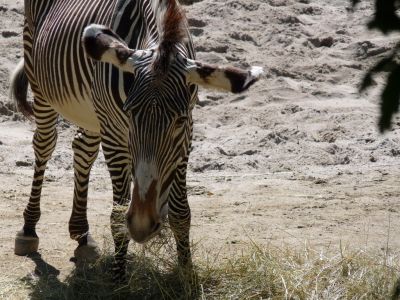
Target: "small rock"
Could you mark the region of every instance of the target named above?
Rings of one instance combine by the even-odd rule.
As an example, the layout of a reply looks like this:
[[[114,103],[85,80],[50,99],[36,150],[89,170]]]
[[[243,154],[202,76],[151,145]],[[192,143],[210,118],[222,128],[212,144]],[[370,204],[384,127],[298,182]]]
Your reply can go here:
[[[281,114],[295,114],[295,113],[303,111],[304,109],[297,105],[289,105],[285,107],[285,108],[281,110]]]
[[[375,139],[371,138],[366,138],[365,141],[367,143],[371,143],[375,142]]]
[[[206,187],[202,186],[188,186],[188,193],[191,195],[203,195],[207,193],[207,191]]]
[[[223,99],[224,97],[220,95],[212,96],[214,95],[207,95],[206,97],[211,100],[215,101]]]
[[[209,105],[213,103],[213,101],[207,100],[199,100],[196,102],[196,106],[197,105],[201,107],[204,107]]]
[[[236,156],[236,154],[226,152],[223,148],[219,147],[217,147],[217,151],[218,150],[220,154],[227,156]]]
[[[24,14],[24,10],[22,9],[12,8],[11,11],[16,13],[19,14],[23,15]]]
[[[29,161],[16,161],[16,166],[19,167],[28,167],[33,165],[33,163]]]
[[[332,132],[327,132],[323,134],[321,138],[321,141],[330,143],[334,143],[335,142],[337,138],[336,134],[335,134]]]
[[[16,32],[12,31],[3,31],[2,34],[3,37],[6,38],[14,37],[20,35]]]
[[[190,28],[190,31],[193,36],[201,36],[199,35],[203,34],[204,30],[200,28]]]
[[[367,52],[367,57],[375,56],[389,51],[392,49],[389,47],[377,47],[379,48],[372,49]]]
[[[372,155],[370,157],[370,162],[377,162],[377,158]]]
[[[339,149],[337,145],[333,144],[329,145],[326,149],[326,150],[329,154],[333,155],[337,153]]]
[[[350,162],[350,158],[347,156],[344,157],[344,158],[340,160],[340,164],[345,165],[345,164],[349,164]]]
[[[254,42],[252,43],[256,44],[254,38],[248,34],[247,33],[243,33],[235,32],[230,34],[230,37],[236,40],[246,41],[249,42]]]
[[[219,46],[210,47],[210,50],[215,52],[218,53],[227,53],[228,48],[229,49],[228,45],[217,45]]]
[[[239,10],[243,9],[249,11],[254,11],[258,10],[260,5],[255,3],[247,3],[247,1],[243,1],[241,2],[237,1],[233,1],[231,2],[227,2],[226,6],[230,7],[235,8],[233,9]]]
[[[189,18],[188,21],[189,26],[194,27],[204,27],[208,24],[204,21],[199,19]]]
[[[284,0],[269,0],[269,5],[273,6],[274,7],[278,7],[287,6],[287,2]]]
[[[368,40],[366,41],[358,42],[357,45],[356,55],[357,57],[366,58],[370,56],[376,55],[384,52],[388,50],[389,49],[384,49],[380,47],[377,47],[377,45]]]
[[[193,172],[202,172],[210,170],[223,170],[226,164],[217,162],[213,162],[211,163],[207,163],[201,166],[195,167],[193,168]]]
[[[314,184],[318,184],[316,185],[322,184],[326,184],[327,182],[327,180],[323,179],[318,179],[314,181]]]
[[[15,121],[23,121],[24,119],[23,115],[19,113],[13,113],[13,114],[12,120]]]
[[[245,95],[241,95],[243,96],[239,96],[231,100],[230,103],[240,102],[241,101],[247,98]]]
[[[400,150],[398,149],[391,149],[391,153],[393,157],[394,156],[395,157],[400,156]]]
[[[312,15],[320,15],[321,13],[321,9],[316,7],[310,6],[306,7],[305,7],[302,9],[300,11],[301,14]]]
[[[288,140],[289,139],[285,136],[284,136],[277,132],[275,133],[276,132],[272,132],[267,135],[267,139],[271,140],[275,142],[275,144],[279,144],[284,142]]]
[[[0,103],[0,115],[11,116],[13,115],[13,113],[6,105],[1,102]]]
[[[253,155],[258,153],[258,151],[256,150],[248,150],[240,154],[243,155]]]
[[[282,23],[291,24],[298,24],[303,23],[295,16],[287,16],[280,19],[281,24]]]
[[[330,47],[334,44],[334,40],[333,37],[329,36],[329,37],[320,38],[322,37],[314,38],[310,38],[309,41],[311,44],[318,48],[321,47]]]
[[[344,29],[340,29],[336,31],[336,34],[340,34],[343,35],[349,33]]]

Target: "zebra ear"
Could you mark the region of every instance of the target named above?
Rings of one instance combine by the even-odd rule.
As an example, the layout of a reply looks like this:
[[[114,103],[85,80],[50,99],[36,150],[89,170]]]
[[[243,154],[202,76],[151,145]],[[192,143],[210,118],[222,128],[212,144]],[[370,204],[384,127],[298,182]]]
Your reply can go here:
[[[186,78],[188,82],[194,83],[207,88],[221,89],[227,91],[235,93],[240,93],[246,90],[257,81],[260,79],[263,74],[263,67],[253,67],[248,71],[233,67],[224,67],[215,65],[211,65],[192,60],[187,59],[187,74]]]
[[[136,50],[130,49],[122,39],[114,32],[110,29],[102,25],[93,24],[85,27],[82,37],[82,43],[86,54],[94,60],[113,64],[124,71],[134,73],[136,62],[145,54],[146,50]]]

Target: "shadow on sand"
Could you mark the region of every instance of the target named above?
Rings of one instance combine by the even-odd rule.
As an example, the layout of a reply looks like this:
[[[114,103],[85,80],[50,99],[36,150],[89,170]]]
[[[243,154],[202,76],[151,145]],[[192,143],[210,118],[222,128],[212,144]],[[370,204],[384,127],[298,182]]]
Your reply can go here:
[[[199,299],[199,290],[197,276],[193,275],[191,279],[184,278],[177,268],[173,268],[167,271],[163,271],[156,267],[154,262],[144,257],[129,257],[128,270],[128,279],[126,283],[116,284],[112,281],[111,268],[113,259],[111,255],[104,256],[94,264],[77,264],[74,270],[67,277],[63,282],[58,277],[60,271],[43,260],[40,254],[36,253],[28,257],[35,263],[35,277],[27,276],[21,279],[31,290],[29,295],[31,299],[83,299],[87,300],[92,299]]]

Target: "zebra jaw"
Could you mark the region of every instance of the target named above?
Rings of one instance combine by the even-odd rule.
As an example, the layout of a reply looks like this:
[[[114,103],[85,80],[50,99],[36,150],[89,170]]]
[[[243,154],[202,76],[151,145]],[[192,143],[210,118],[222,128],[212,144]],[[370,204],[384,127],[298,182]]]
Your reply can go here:
[[[82,38],[82,43],[86,53],[90,57],[94,60],[110,63],[126,72],[134,73],[137,66],[141,64],[143,65],[150,64],[155,58],[155,49],[138,50],[130,49],[120,37],[110,29],[102,25],[93,24],[85,28]],[[255,66],[248,70],[243,70],[236,67],[212,65],[189,59],[178,54],[176,60],[182,63],[186,73],[186,81],[189,83],[197,84],[206,88],[219,89],[234,93],[240,93],[245,91],[262,77],[264,68]]]

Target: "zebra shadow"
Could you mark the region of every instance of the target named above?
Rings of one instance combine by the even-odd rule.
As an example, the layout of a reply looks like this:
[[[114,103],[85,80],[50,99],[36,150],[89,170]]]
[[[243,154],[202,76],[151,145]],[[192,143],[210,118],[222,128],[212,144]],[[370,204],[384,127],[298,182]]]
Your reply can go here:
[[[164,269],[154,264],[154,261],[142,256],[129,255],[128,260],[128,265],[127,270],[128,278],[125,283],[116,284],[112,279],[111,271],[113,259],[112,255],[104,255],[95,264],[77,264],[74,270],[62,281],[57,277],[61,272],[46,262],[41,258],[40,254],[37,253],[28,257],[35,263],[35,276],[26,276],[21,280],[30,288],[29,299],[85,299],[83,300],[93,299],[197,299],[201,298],[197,275],[196,271],[188,280],[188,276],[183,276],[178,267]]]

